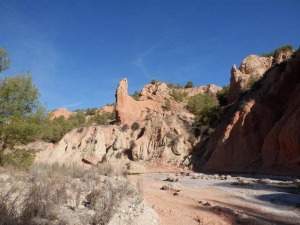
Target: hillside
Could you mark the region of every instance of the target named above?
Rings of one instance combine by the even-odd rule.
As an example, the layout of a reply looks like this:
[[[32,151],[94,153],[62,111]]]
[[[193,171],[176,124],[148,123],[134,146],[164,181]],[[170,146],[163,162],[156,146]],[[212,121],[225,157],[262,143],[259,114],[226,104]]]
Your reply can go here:
[[[212,136],[206,141],[199,146],[193,157],[194,168],[202,171],[219,172],[255,172],[271,174],[300,175],[300,169],[300,100],[300,52],[298,51],[292,55],[280,54],[267,66],[262,67],[261,61],[255,66],[252,65],[251,71],[245,70],[249,57],[242,63],[239,70],[233,67],[232,72],[230,93],[237,93],[236,99],[228,112]],[[260,70],[259,78],[250,89],[246,90],[239,89],[235,90],[238,82],[242,88],[249,77],[248,73]],[[244,78],[236,79],[237,75]],[[233,97],[229,95],[229,102]],[[256,57],[255,63],[260,58]],[[265,61],[269,59],[262,57]]]

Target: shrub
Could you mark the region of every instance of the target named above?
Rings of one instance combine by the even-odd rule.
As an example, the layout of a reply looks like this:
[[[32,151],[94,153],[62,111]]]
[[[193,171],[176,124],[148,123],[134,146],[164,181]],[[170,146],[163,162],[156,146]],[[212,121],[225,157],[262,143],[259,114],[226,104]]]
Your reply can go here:
[[[185,84],[185,88],[193,88],[194,86],[193,82],[192,81],[188,81],[186,85]]]
[[[158,80],[152,79],[151,82],[151,84],[155,84],[159,82]]]
[[[171,83],[167,83],[168,88],[171,88],[169,89],[174,88],[174,84],[170,82]]]
[[[230,84],[226,86],[222,86],[224,87],[216,93],[218,94],[216,95],[219,102],[220,106],[225,106],[229,103],[228,102],[227,98],[230,87]]]
[[[170,111],[171,109],[172,108],[170,99],[166,99],[165,103],[163,107],[164,110]]]
[[[134,131],[139,129],[140,128],[140,124],[138,122],[134,122],[131,126],[131,129]]]
[[[180,102],[181,102],[189,95],[185,92],[177,91],[178,90],[173,90],[172,93],[173,94],[171,94],[175,101]]]
[[[129,129],[129,125],[127,124],[125,124],[123,125],[121,130],[124,132],[128,130]]]
[[[217,119],[219,114],[218,111],[220,111],[217,98],[215,96],[207,94],[198,94],[194,96],[193,96],[189,99],[188,106],[187,106],[189,111],[195,115],[195,120],[197,124],[199,124],[214,125]]]
[[[284,46],[278,47],[277,49],[268,53],[262,53],[261,56],[265,57],[269,57],[273,56],[274,57],[281,52],[293,52],[294,50],[293,46],[291,45],[286,45]]]
[[[0,224],[6,225],[13,224],[17,225],[38,224],[41,222],[44,224],[73,224],[63,213],[59,213],[61,206],[68,207],[73,210],[81,204],[96,211],[93,215],[85,214],[81,214],[79,224],[108,224],[109,222],[124,200],[127,199],[130,205],[135,206],[142,202],[142,184],[137,184],[138,191],[125,176],[112,176],[116,173],[104,172],[110,176],[103,179],[101,172],[104,168],[111,168],[105,171],[111,171],[112,166],[107,163],[99,167],[93,167],[88,170],[80,169],[77,179],[73,179],[74,168],[78,169],[81,167],[75,167],[59,166],[58,164],[50,165],[35,165],[30,172],[29,179],[24,179],[25,185],[14,186],[5,193],[0,191]],[[81,202],[84,192],[87,201]],[[70,202],[74,202],[74,206],[69,206]]]
[[[261,78],[256,76],[250,75],[250,76],[247,82],[247,88],[249,88],[249,89],[253,87],[253,85]]]
[[[87,108],[85,111],[85,115],[87,116],[91,116],[96,114],[98,109],[96,108]]]
[[[180,84],[176,84],[175,88],[178,89],[182,89],[184,87]]]
[[[140,96],[140,93],[137,91],[135,91],[131,96],[133,99],[138,100]]]
[[[10,165],[20,169],[27,169],[33,164],[36,152],[36,150],[32,149],[14,149],[13,151],[9,153],[3,154],[1,162],[0,162],[2,166],[8,166]]]

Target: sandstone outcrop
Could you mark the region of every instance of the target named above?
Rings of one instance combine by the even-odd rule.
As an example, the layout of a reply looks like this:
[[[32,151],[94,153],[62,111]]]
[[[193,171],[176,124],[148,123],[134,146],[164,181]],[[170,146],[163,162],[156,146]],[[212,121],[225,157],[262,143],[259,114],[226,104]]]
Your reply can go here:
[[[189,117],[193,116],[185,109],[186,103],[187,102],[179,103],[173,99],[172,94],[173,90],[166,85],[168,84],[161,82],[157,82],[153,84],[148,84],[144,86],[140,93],[140,97],[136,100],[131,97],[128,93],[128,82],[126,78],[125,78],[120,81],[116,93],[116,108],[117,116],[116,120],[124,124],[131,124],[136,121],[142,121],[148,116],[154,115],[155,116],[165,117],[165,116],[179,112],[184,112]],[[212,84],[210,85],[201,86],[193,88],[180,88],[175,91],[181,92],[185,92],[189,96],[193,96],[200,93],[215,94],[222,88]],[[164,106],[167,99],[171,101],[172,108],[170,112],[164,110]]]
[[[201,94],[205,93],[206,94],[218,94],[216,93],[222,89],[222,88],[213,84],[208,84],[210,85],[206,85],[193,88],[186,88],[182,90],[188,94],[188,96],[194,96],[201,93]]]
[[[296,52],[290,60],[272,66],[264,75],[262,79],[237,102],[232,107],[223,121],[207,142],[202,145],[194,156],[195,164],[195,168],[201,168],[206,171],[254,172],[296,175],[300,175],[300,77],[300,53]],[[252,67],[245,65],[238,70],[234,69],[234,73],[251,72],[256,71],[256,66]],[[268,64],[259,64],[266,65],[262,68],[267,68]]]
[[[98,110],[99,114],[102,114],[106,112],[107,113],[113,113],[115,109],[115,106],[113,105],[107,105],[102,107]]]
[[[50,119],[54,119],[59,117],[61,116],[65,118],[66,119],[67,119],[72,115],[75,113],[73,112],[68,111],[66,108],[60,108],[56,110],[51,112],[50,117]]]
[[[231,70],[230,87],[228,95],[228,102],[231,103],[235,102],[238,98],[240,93],[248,89],[250,85],[249,82],[250,79],[255,80],[257,80],[262,77],[262,76],[271,66],[273,61],[273,57],[267,58],[269,57],[261,57],[254,55],[250,55],[244,59],[239,68],[238,70],[235,65],[233,65]]]
[[[192,122],[191,118],[188,118],[184,115],[179,114],[163,118],[156,116],[152,116],[140,122],[138,129],[133,129],[120,125],[95,125],[88,127],[74,129],[63,137],[62,140],[55,144],[47,144],[39,142],[30,144],[30,147],[41,150],[37,154],[35,162],[67,164],[80,163],[95,165],[102,161],[107,161],[116,163],[119,161],[126,163],[133,161],[145,161],[150,162],[158,159],[167,162],[178,165],[182,163],[192,150],[192,146],[189,141],[190,129]]]
[[[116,91],[116,119],[117,121],[122,123],[123,124],[131,124],[135,121],[140,121],[144,119],[148,114],[152,113],[159,114],[163,114],[164,112],[162,108],[162,104],[156,101],[147,98],[141,101],[137,101],[132,98],[132,97],[128,95],[128,82],[126,78],[124,78],[120,82]],[[147,93],[145,93],[145,96],[147,96]]]

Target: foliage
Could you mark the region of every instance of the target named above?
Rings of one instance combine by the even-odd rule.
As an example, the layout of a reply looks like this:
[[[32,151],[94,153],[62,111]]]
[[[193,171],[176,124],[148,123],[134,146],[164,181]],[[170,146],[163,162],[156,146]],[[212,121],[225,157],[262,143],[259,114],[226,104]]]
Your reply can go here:
[[[124,124],[121,129],[123,132],[127,131],[129,129],[129,125],[128,124]]]
[[[173,94],[171,94],[175,101],[180,102],[181,102],[186,98],[188,94],[186,92],[176,91],[178,90],[173,90],[172,93]]]
[[[131,96],[133,99],[138,100],[140,96],[140,93],[137,91],[135,91]]]
[[[194,86],[193,82],[192,81],[188,81],[186,85],[185,84],[185,88],[193,88]]]
[[[247,88],[250,88],[261,78],[253,75],[250,75],[250,76],[247,82]]]
[[[155,84],[159,82],[158,80],[152,79],[151,82],[151,84]]]
[[[209,125],[213,126],[218,119],[219,115],[217,112],[220,111],[220,107],[219,107],[217,98],[215,96],[207,94],[198,94],[196,95],[191,97],[188,102],[188,107],[189,111],[195,115],[195,118],[196,124],[200,124]]]
[[[85,115],[87,116],[91,116],[96,114],[98,109],[96,108],[87,108],[85,111]]]
[[[10,66],[10,59],[8,54],[4,49],[0,47],[0,72],[1,72],[9,68]]]
[[[7,147],[12,147],[19,144],[24,144],[29,142],[35,139],[39,136],[40,130],[40,126],[42,122],[44,115],[44,110],[41,105],[38,99],[40,95],[38,90],[32,82],[30,75],[26,74],[24,75],[14,76],[5,78],[0,80],[0,118],[1,124],[0,135],[3,149]]]
[[[180,84],[175,84],[177,85],[173,88],[179,89],[182,89],[184,87]]]
[[[10,165],[16,167],[20,169],[27,169],[33,164],[35,156],[36,150],[32,149],[15,149],[11,152],[3,154],[1,164],[1,166],[6,166]]]
[[[174,88],[174,84],[170,82],[171,83],[167,83],[168,88],[171,88],[169,89]]]
[[[273,56],[274,57],[281,52],[293,52],[294,50],[293,46],[291,45],[284,45],[286,46],[281,46],[279,47],[275,50],[268,53],[262,53],[261,56],[265,57],[269,57]]]
[[[110,121],[108,120],[113,120],[115,118],[114,113],[104,112],[101,114],[97,114],[90,118],[88,122],[88,124],[90,124],[95,123],[100,125],[102,124],[106,124]]]
[[[91,209],[96,212],[92,214],[86,213],[78,217],[77,224],[108,224],[116,211],[120,209],[120,204],[126,200],[134,207],[138,206],[142,200],[141,192],[134,187],[128,179],[124,176],[124,172],[118,173],[111,164],[105,164],[87,169],[77,166],[59,166],[58,164],[48,165],[37,164],[31,168],[28,175],[20,177],[12,175],[17,184],[12,184],[11,188],[0,193],[0,224],[6,225],[11,224],[17,225],[40,224],[74,224],[73,218],[66,218],[64,212],[60,212],[59,209],[67,207],[75,211],[79,207],[87,207],[87,210]],[[70,206],[70,202],[75,203]],[[125,224],[129,224],[127,220]],[[76,177],[76,182],[73,181]]]
[[[163,105],[164,110],[170,111],[172,107],[170,99],[166,99],[164,106]]]
[[[225,106],[229,103],[228,102],[227,98],[230,87],[230,84],[226,86],[223,86],[223,88],[217,92],[217,98],[219,102],[220,106]]]
[[[131,129],[134,130],[134,131],[139,129],[140,128],[140,124],[138,122],[134,122],[131,126]]]

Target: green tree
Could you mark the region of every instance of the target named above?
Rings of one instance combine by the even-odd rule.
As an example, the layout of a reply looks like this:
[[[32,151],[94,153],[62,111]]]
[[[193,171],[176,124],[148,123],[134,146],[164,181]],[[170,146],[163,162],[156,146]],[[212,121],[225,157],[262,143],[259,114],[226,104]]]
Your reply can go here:
[[[191,97],[188,102],[188,110],[195,115],[195,120],[196,124],[200,124],[213,126],[218,120],[221,111],[216,96],[207,94],[198,94],[196,95]]]
[[[188,81],[186,85],[185,84],[185,88],[193,88],[194,86],[193,82],[192,81]]]
[[[9,68],[10,66],[10,60],[9,56],[6,51],[2,48],[0,46],[0,72],[1,72]]]
[[[2,148],[12,147],[18,144],[23,144],[33,140],[39,135],[40,131],[40,127],[44,114],[44,110],[41,106],[39,99],[40,95],[38,89],[32,82],[30,75],[26,74],[25,75],[21,75],[9,77],[0,80],[0,120],[1,124],[0,135],[2,144]]]

